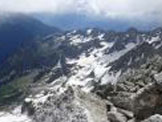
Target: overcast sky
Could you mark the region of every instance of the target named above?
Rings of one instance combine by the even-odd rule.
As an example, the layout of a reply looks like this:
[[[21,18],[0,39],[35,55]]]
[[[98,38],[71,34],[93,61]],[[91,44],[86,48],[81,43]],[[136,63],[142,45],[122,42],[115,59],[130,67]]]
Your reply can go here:
[[[85,13],[88,15],[95,15],[93,16],[99,15],[111,17],[121,17],[126,18],[139,17],[153,17],[160,18],[162,15],[162,0],[0,0],[0,11],[4,11],[21,12],[28,12],[26,13],[33,12],[53,12],[54,14],[73,13]]]

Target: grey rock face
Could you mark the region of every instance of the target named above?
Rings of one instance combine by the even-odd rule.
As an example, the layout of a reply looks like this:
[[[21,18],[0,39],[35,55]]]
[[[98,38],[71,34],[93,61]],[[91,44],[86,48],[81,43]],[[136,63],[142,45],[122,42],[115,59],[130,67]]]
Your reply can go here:
[[[117,111],[121,113],[127,117],[128,119],[132,119],[134,117],[134,113],[130,111],[118,108],[118,110]]]
[[[156,83],[151,83],[142,88],[135,93],[123,92],[119,91],[121,92],[115,93],[117,94],[108,98],[116,107],[121,108],[127,110],[129,110],[133,112],[135,118],[139,121],[143,120],[149,117],[154,114],[162,114],[162,106],[161,108],[162,102],[162,94],[161,96],[162,91],[162,87]],[[133,118],[133,115],[129,114],[128,112],[124,112],[119,109],[119,112],[124,114],[124,113],[128,115],[124,115],[127,116],[129,115],[130,118]]]
[[[142,120],[147,118],[152,115],[157,113],[162,114],[161,111],[162,113],[161,108],[162,110],[161,106],[162,104],[161,100],[162,102],[161,88],[160,88],[155,84],[153,84],[155,83],[148,85],[142,89],[140,89],[133,97],[132,95],[133,102],[134,100],[133,105],[133,110],[135,115],[137,119]]]
[[[108,118],[110,121],[111,122],[127,122],[127,118],[122,114],[118,112],[109,112],[108,114]]]
[[[126,92],[119,92],[121,93],[117,93],[116,95],[109,98],[107,99],[109,100],[117,107],[122,108],[126,110],[132,110],[132,102],[133,102],[131,98],[131,95],[133,94]]]
[[[48,96],[43,96],[42,99],[47,99],[44,101],[39,100],[32,98],[30,99],[32,100],[26,100],[26,106],[28,102],[31,104],[32,104],[32,110],[34,110],[33,114],[31,117],[33,118],[33,122],[108,122],[107,118],[106,109],[106,102],[105,102],[96,96],[89,94],[83,93],[83,92],[79,90],[75,90],[70,87],[68,89],[61,93],[52,92],[48,93]],[[31,108],[25,110],[31,115],[31,111],[30,113]]]
[[[157,115],[154,115],[143,121],[141,122],[162,122],[162,115],[155,114]]]
[[[162,86],[162,72],[160,73],[155,75],[154,77],[156,81],[157,84]]]

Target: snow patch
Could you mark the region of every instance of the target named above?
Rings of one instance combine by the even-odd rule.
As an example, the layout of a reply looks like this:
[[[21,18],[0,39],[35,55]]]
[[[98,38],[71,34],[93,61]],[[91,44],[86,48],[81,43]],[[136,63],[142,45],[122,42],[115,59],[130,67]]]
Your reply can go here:
[[[151,44],[155,42],[159,41],[159,36],[155,36],[157,37],[152,37],[152,39],[150,40],[145,40],[150,44]]]
[[[98,37],[99,40],[104,40],[104,38],[105,34],[100,34]]]
[[[88,37],[86,37],[82,36],[78,34],[79,35],[75,35],[70,38],[70,44],[76,46],[80,45],[80,44],[88,42],[94,39],[90,36]]]
[[[116,72],[118,73],[107,73],[102,77],[101,81],[101,85],[104,85],[108,83],[116,84],[120,75],[121,75],[121,71]]]
[[[16,107],[12,112],[9,113],[7,112],[0,112],[0,122],[33,122],[31,120],[27,115],[21,114],[21,106]]]
[[[88,29],[87,31],[87,35],[90,35],[91,34],[93,30],[92,29]]]

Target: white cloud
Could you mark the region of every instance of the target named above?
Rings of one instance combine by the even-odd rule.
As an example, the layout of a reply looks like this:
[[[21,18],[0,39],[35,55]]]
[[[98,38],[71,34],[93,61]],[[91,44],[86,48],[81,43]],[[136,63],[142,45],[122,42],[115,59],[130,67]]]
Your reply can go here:
[[[155,13],[160,15],[158,16],[161,16],[162,14],[162,7],[161,9],[162,4],[162,0],[88,0],[89,8],[92,8],[90,9],[89,10],[87,6],[87,8],[91,13],[95,12],[97,14],[104,14],[108,16],[117,17],[132,17],[141,16],[139,17],[154,15]]]
[[[3,11],[21,12],[50,12],[59,13],[63,12],[70,11],[71,7],[72,9],[73,3],[75,7],[76,6],[74,0],[0,0],[0,10]]]
[[[0,0],[0,11],[5,11],[24,12],[52,12],[56,14],[74,12],[80,12],[93,15],[101,15],[115,17],[127,17],[125,18],[134,17],[150,17],[148,16],[161,17],[162,15],[162,7],[161,9],[162,4],[162,0]]]

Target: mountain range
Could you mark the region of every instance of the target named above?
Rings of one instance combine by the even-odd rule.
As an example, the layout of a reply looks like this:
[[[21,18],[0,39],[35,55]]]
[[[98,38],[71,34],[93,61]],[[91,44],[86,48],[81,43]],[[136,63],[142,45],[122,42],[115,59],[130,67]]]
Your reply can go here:
[[[162,28],[158,28],[148,31],[141,31],[135,28],[130,28],[126,31],[114,31],[97,28],[89,28],[69,30],[66,31],[47,25],[32,17],[25,15],[16,14],[5,18],[0,24],[0,42],[1,47],[0,80],[0,108],[3,110],[0,113],[0,121],[7,122],[8,117],[12,118],[13,122],[87,122],[154,122],[162,120],[161,104],[162,72]]]
[[[121,32],[121,31],[125,31],[132,27],[136,28],[140,30],[146,30],[144,31],[152,30],[156,28],[160,25],[161,22],[153,20],[154,19],[150,18],[144,20],[135,18],[126,19],[120,18],[122,17],[115,18],[100,16],[90,16],[83,13],[81,14],[61,14],[43,13],[35,13],[30,15],[37,19],[50,26],[53,26],[61,29],[66,31],[68,30],[72,30],[76,29],[76,30],[80,29],[93,28],[98,28],[106,30],[113,30]]]

